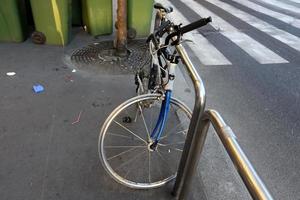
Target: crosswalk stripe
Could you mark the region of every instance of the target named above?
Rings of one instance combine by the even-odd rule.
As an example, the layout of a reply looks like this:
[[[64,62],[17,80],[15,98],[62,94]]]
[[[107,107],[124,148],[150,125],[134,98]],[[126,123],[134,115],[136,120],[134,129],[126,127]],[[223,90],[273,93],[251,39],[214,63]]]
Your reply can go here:
[[[202,35],[195,31],[194,31],[187,33],[184,35],[184,39],[188,39],[193,41],[193,43],[189,42],[187,44],[194,52],[198,57],[202,64],[207,65],[231,65],[232,63],[217,49]],[[156,2],[160,2],[163,4],[167,4],[173,7],[174,11],[167,16],[173,19],[171,20],[179,23],[188,24],[190,23],[188,19],[187,19],[176,9],[174,5],[171,4],[171,2],[167,2],[164,0],[160,0]]]
[[[211,16],[213,20],[212,26],[216,29],[220,29],[220,33],[229,39],[237,45],[246,52],[257,61],[262,64],[281,63],[288,63],[288,61],[278,55],[263,45],[252,38],[246,34],[240,31],[217,15],[205,8],[203,6],[192,0],[180,0],[183,2],[193,10],[199,13],[203,16]]]
[[[300,51],[300,38],[297,37],[283,30],[279,29],[274,26],[271,25],[264,21],[257,18],[230,5],[221,1],[217,0],[209,0],[209,2],[217,6],[233,15],[243,21],[263,32],[264,32],[270,36],[284,43],[292,48],[298,50],[296,51]]]
[[[267,3],[260,0],[249,0],[247,1],[255,2],[255,3],[267,8],[268,8],[274,11],[286,14],[287,15],[294,17],[299,19],[300,17],[300,13],[295,12],[288,10],[287,10],[283,8],[272,5]]]
[[[300,3],[300,1],[298,0],[287,0],[295,3]]]
[[[288,0],[288,1],[300,4],[300,1],[298,0]]]
[[[205,65],[231,65],[232,63],[217,49],[204,37],[201,34],[197,33],[192,33],[186,37],[190,37],[192,41],[194,41],[197,43],[188,44],[190,48],[194,51],[195,55],[197,55],[200,61]]]
[[[234,1],[239,4],[243,5],[256,11],[272,17],[283,22],[288,24],[297,28],[300,28],[300,20],[295,18],[288,15],[283,14],[264,7],[257,4],[249,1],[233,0]]]
[[[261,0],[263,1],[267,4],[275,6],[283,9],[290,10],[290,11],[300,13],[300,8],[284,3],[277,0]],[[297,3],[299,3],[298,1]]]

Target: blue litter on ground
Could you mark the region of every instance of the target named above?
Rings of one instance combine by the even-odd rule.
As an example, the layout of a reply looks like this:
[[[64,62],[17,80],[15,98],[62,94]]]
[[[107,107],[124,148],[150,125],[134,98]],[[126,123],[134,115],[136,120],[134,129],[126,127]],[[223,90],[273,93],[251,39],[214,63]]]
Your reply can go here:
[[[42,85],[38,84],[33,86],[33,91],[36,93],[40,93],[44,91],[44,87]]]

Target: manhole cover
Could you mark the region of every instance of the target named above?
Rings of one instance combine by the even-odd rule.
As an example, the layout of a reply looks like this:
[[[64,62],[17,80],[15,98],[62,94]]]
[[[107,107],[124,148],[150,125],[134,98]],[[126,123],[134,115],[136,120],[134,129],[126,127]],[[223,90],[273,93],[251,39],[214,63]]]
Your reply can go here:
[[[148,45],[145,40],[129,40],[127,46],[128,52],[128,56],[125,58],[121,58],[115,55],[115,51],[113,47],[113,41],[104,41],[98,42],[88,45],[88,46],[74,51],[71,57],[71,61],[79,68],[86,68],[90,66],[99,66],[99,67],[103,66],[107,66],[112,65],[110,66],[116,67],[117,66],[123,70],[131,71],[133,72],[137,70],[150,63],[151,56],[149,55]]]

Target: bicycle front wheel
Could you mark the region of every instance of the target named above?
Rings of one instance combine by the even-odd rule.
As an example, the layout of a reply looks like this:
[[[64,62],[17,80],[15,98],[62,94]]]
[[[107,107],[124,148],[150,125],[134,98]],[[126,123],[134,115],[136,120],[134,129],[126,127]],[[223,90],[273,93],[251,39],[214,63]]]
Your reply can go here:
[[[165,184],[175,178],[183,148],[192,113],[188,107],[178,100],[173,98],[171,99],[170,110],[163,134],[158,143],[155,149],[150,148],[152,141],[150,136],[157,120],[162,102],[161,94],[145,94],[130,99],[120,105],[111,113],[102,126],[99,137],[98,149],[100,159],[105,169],[112,178],[118,182],[131,188],[140,189],[146,189],[159,187]]]

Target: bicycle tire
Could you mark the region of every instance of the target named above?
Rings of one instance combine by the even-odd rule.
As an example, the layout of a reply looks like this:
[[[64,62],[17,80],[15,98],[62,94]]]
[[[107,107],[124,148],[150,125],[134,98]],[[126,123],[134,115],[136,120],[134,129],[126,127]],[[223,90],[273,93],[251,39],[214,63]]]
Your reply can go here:
[[[107,173],[116,181],[128,187],[136,189],[145,189],[156,188],[164,185],[175,178],[185,140],[186,135],[192,113],[188,107],[180,101],[174,98],[171,99],[171,107],[170,111],[176,114],[170,113],[165,129],[165,133],[158,144],[157,149],[153,151],[149,147],[149,134],[155,123],[154,119],[156,119],[162,100],[162,94],[145,94],[130,99],[126,101],[113,110],[104,123],[99,134],[98,149],[99,156],[102,164]],[[151,103],[151,106],[147,106],[147,103]],[[153,124],[149,123],[153,118]],[[176,119],[178,123],[173,126],[171,125],[176,123]],[[143,126],[144,133],[141,128]],[[139,119],[136,116],[138,113]]]

